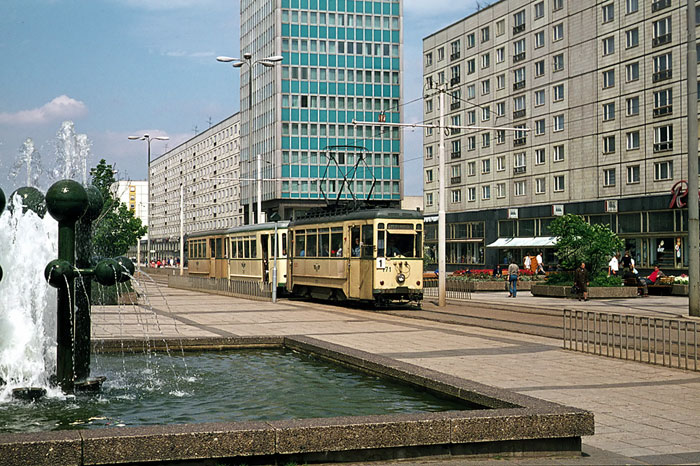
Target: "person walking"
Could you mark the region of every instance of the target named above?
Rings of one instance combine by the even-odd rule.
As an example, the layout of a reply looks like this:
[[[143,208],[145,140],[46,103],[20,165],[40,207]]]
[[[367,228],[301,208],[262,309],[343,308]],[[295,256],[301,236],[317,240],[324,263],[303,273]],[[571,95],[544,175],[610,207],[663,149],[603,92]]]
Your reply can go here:
[[[619,269],[619,261],[618,256],[620,255],[616,253],[612,257],[609,262],[608,276],[617,276]]]
[[[535,272],[536,274],[543,273],[541,274],[546,274],[546,273],[543,266],[543,253],[539,252],[536,257],[537,264],[537,268]]]
[[[585,267],[585,262],[582,262],[579,268],[576,269],[574,273],[574,284],[576,288],[579,302],[583,298],[584,302],[588,300],[588,273]]]
[[[509,288],[509,297],[515,298],[517,295],[517,283],[519,276],[519,266],[513,260],[508,267],[508,278],[510,287]]]
[[[531,270],[531,258],[528,252],[524,257],[524,268],[526,272],[530,272]]]

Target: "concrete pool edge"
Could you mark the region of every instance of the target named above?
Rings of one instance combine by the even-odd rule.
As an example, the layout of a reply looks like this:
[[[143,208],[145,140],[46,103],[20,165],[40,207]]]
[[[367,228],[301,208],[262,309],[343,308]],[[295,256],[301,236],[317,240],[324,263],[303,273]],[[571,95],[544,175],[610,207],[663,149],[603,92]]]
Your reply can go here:
[[[278,347],[304,352],[376,375],[401,381],[417,388],[488,407],[484,409],[430,413],[246,422],[145,426],[22,434],[0,434],[0,464],[72,465],[153,463],[173,461],[185,462],[207,459],[238,459],[242,461],[287,458],[297,461],[350,461],[428,456],[477,455],[527,455],[580,454],[581,436],[594,434],[593,413],[557,404],[470,381],[385,357],[303,336],[283,337],[247,337],[181,340],[160,343],[178,349],[206,351],[266,347]],[[128,350],[140,351],[141,341],[107,342],[95,346],[97,351]]]

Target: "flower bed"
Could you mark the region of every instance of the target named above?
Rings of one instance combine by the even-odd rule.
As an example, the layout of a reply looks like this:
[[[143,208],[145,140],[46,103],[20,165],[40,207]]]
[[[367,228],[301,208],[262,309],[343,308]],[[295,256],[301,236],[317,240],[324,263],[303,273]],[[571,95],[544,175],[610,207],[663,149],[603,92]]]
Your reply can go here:
[[[588,297],[592,299],[609,298],[624,298],[637,297],[637,287],[588,287]],[[575,298],[578,296],[571,294],[571,286],[565,286],[534,284],[531,288],[531,293],[535,296],[570,298]]]

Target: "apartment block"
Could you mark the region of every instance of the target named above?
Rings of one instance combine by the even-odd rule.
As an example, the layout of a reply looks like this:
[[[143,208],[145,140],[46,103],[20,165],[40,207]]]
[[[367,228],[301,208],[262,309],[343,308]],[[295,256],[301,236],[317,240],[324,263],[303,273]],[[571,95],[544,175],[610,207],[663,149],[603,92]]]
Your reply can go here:
[[[438,90],[444,88],[446,123],[456,126],[475,126],[481,129],[450,129],[445,140],[447,236],[447,260],[451,269],[489,267],[544,250],[546,263],[554,263],[552,239],[548,227],[553,219],[565,213],[583,214],[590,222],[609,224],[623,239],[640,267],[687,268],[687,209],[670,206],[674,191],[687,177],[686,1],[676,0],[502,0],[424,38],[424,79],[428,89],[424,111],[425,120],[438,123]],[[426,216],[438,212],[438,132],[428,130],[424,135],[424,199]],[[436,246],[435,224],[425,230],[432,251]]]

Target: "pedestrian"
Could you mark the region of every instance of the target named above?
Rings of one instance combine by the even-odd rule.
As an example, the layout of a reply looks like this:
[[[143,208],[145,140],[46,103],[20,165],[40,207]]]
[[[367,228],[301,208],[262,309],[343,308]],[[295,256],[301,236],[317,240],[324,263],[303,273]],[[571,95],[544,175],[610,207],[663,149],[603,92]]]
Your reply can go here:
[[[621,258],[620,263],[622,270],[627,270],[630,266],[634,264],[634,262],[630,254],[629,250],[626,250],[624,256]]]
[[[610,260],[609,263],[608,276],[617,276],[619,269],[619,262],[618,258],[619,254],[615,254]]]
[[[524,257],[524,268],[526,272],[532,271],[531,270],[531,266],[532,262],[529,253],[527,253]]]
[[[583,298],[584,302],[588,300],[588,286],[589,282],[588,277],[588,273],[585,267],[585,262],[581,262],[580,266],[574,273],[574,285],[576,288],[579,302]]]
[[[510,287],[509,290],[509,297],[515,298],[517,295],[517,283],[519,276],[519,266],[513,260],[508,267],[508,279]]]
[[[544,274],[546,273],[543,266],[543,253],[539,252],[536,258],[537,263],[536,274],[540,273],[540,272]]]

